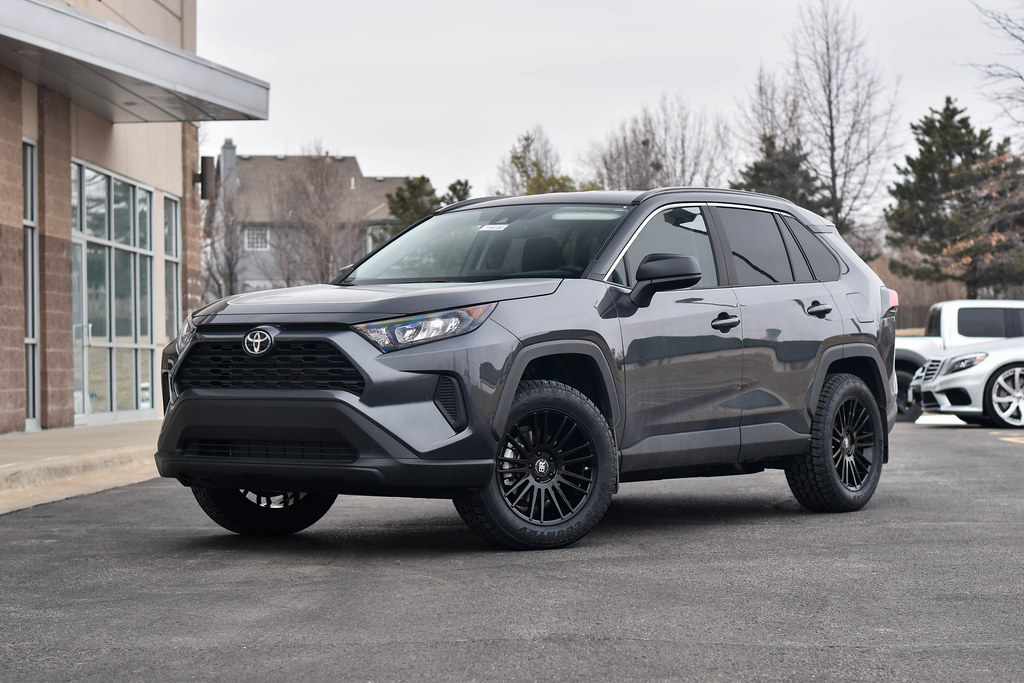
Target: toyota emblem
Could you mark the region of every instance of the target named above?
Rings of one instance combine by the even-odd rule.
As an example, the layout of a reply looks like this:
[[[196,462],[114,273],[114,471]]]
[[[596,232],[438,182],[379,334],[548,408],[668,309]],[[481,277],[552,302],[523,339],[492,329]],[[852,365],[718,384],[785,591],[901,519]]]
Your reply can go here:
[[[261,356],[267,353],[270,349],[272,345],[272,337],[268,332],[262,329],[254,329],[245,336],[243,343],[243,347],[246,353],[252,356]]]

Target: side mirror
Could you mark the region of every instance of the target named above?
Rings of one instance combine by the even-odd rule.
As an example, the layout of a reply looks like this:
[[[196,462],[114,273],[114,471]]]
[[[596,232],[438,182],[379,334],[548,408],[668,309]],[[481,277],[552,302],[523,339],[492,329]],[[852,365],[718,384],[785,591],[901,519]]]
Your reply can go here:
[[[695,285],[702,278],[702,271],[698,260],[692,255],[658,253],[646,256],[638,267],[636,275],[636,283],[630,295],[631,301],[638,307],[647,307],[656,292],[684,289]]]

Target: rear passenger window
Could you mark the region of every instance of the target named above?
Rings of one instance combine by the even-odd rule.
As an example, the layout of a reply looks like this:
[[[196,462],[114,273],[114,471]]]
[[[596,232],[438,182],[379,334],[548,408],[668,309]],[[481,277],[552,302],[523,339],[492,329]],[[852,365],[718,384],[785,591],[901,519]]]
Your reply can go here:
[[[969,337],[1006,337],[1006,322],[1005,309],[999,308],[963,308],[958,311],[958,334]]]
[[[720,207],[719,211],[731,252],[730,256],[735,270],[738,285],[761,285],[793,282],[794,278],[786,248],[773,214],[769,212]]]
[[[831,281],[838,280],[840,276],[840,267],[838,262],[832,254],[808,228],[789,216],[785,216],[784,221],[789,227],[799,244],[810,265],[816,279],[820,281]]]

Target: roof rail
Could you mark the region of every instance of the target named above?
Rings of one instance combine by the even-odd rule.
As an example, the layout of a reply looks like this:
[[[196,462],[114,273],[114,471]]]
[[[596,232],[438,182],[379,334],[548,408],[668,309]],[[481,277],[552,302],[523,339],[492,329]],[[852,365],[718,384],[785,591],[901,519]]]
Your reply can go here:
[[[434,215],[446,213],[452,210],[459,209],[476,204],[500,198],[502,196],[486,196],[484,197],[472,198],[460,201],[446,206],[434,212]]]
[[[633,205],[638,205],[649,198],[682,190],[707,192],[727,194],[735,194],[770,198],[780,200],[792,204],[794,203],[786,198],[774,195],[743,190],[705,187],[666,187],[656,188],[643,193],[637,197],[632,202]]]

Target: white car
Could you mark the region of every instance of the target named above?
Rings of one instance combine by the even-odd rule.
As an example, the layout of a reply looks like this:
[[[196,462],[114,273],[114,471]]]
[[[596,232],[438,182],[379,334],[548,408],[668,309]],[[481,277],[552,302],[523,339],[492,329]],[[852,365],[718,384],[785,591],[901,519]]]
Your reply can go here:
[[[1013,337],[1008,339],[952,348],[930,358],[925,365],[916,372],[910,386],[910,395],[913,401],[919,402],[925,411],[952,414],[970,423],[1013,428],[1024,428],[1024,337]]]

